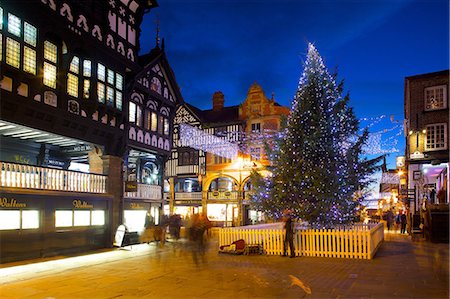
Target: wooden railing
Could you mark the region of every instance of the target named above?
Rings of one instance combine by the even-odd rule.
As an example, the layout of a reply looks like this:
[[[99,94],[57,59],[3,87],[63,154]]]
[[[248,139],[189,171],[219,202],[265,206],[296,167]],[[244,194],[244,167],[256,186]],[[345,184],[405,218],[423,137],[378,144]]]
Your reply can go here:
[[[332,229],[323,229],[319,230],[307,229],[296,230],[294,237],[295,256],[331,257],[344,258],[372,259],[380,245],[384,239],[384,231],[383,224],[379,224],[357,225],[357,226],[331,230]],[[250,227],[228,228],[221,228],[219,231],[219,246],[230,244],[239,239],[243,239],[248,244],[258,244],[262,246],[266,254],[271,255],[279,255],[283,254],[283,242],[285,233],[283,229],[263,229],[259,228],[253,229]]]
[[[0,185],[3,187],[10,187],[32,189],[38,189],[79,192],[96,193],[106,193],[106,180],[107,176],[103,175],[78,172],[73,171],[28,165],[4,162],[0,162],[0,168],[1,172],[0,177]]]
[[[124,197],[127,198],[146,199],[161,200],[162,198],[162,191],[161,186],[155,185],[150,185],[138,183],[137,186],[137,192],[124,192]]]
[[[202,192],[176,192],[175,195],[175,200],[202,200]]]
[[[229,200],[229,199],[233,200],[237,200],[238,198],[238,192],[236,191],[211,191],[213,192],[208,192],[208,200],[214,199],[221,200]]]

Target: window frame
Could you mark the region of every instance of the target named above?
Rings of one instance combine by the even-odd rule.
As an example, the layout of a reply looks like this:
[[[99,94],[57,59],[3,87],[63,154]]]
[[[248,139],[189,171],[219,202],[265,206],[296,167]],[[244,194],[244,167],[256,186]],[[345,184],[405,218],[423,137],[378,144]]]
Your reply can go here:
[[[448,108],[448,94],[447,85],[443,84],[444,85],[438,85],[424,88],[424,110],[427,111],[432,111],[446,109]],[[443,90],[442,107],[433,108],[432,103],[429,103],[430,98],[427,97],[427,92],[432,91],[434,95],[434,98],[436,98],[436,94],[438,90],[440,90],[441,89]]]
[[[438,151],[447,150],[448,148],[448,127],[447,123],[433,123],[435,124],[430,124],[426,125],[426,130],[424,146],[425,147],[425,151]],[[443,138],[444,138],[442,147],[436,147],[437,142],[436,141],[437,137],[436,134],[436,130],[438,127],[442,127],[443,131]],[[435,142],[433,143],[433,147],[431,147],[430,148],[429,139],[431,139],[430,133],[434,135]]]

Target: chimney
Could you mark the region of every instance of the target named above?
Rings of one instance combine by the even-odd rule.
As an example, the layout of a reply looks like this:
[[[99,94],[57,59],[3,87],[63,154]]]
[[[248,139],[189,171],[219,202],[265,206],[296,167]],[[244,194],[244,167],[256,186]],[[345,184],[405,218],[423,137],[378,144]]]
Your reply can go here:
[[[223,109],[224,105],[224,94],[220,91],[216,91],[213,95],[212,99],[213,105],[213,111],[219,111]]]

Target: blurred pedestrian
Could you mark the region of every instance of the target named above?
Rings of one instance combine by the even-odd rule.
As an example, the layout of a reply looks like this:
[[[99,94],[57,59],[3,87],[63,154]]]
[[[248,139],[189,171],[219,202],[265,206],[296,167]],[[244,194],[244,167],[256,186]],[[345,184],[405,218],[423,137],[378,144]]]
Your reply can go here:
[[[192,252],[194,264],[199,265],[199,258],[204,263],[206,262],[205,255],[206,251],[205,234],[206,231],[210,225],[210,222],[205,215],[193,214],[190,220],[188,231],[190,246]]]
[[[180,215],[176,214],[173,214],[169,219],[169,232],[172,238],[176,240],[178,240],[180,237],[180,232],[182,220]]]
[[[393,223],[394,219],[393,213],[391,209],[389,209],[386,214],[386,218],[388,231],[390,231],[391,228]]]
[[[283,244],[283,256],[287,256],[287,248],[289,245],[290,253],[290,257],[293,258],[295,257],[295,251],[293,239],[294,237],[294,224],[291,211],[287,210],[284,213],[284,220],[283,218],[284,224],[285,236]]]
[[[407,221],[406,211],[403,211],[403,212],[400,217],[401,223],[401,234],[402,234],[406,233],[406,229]]]

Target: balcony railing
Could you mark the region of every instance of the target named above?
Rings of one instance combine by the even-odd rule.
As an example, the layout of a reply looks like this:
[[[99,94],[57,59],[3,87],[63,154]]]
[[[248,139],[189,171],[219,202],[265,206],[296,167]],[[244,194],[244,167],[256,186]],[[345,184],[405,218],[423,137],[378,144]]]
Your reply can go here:
[[[201,201],[202,199],[202,192],[176,192],[175,195],[175,200],[197,200]]]
[[[150,185],[138,183],[137,186],[137,192],[124,192],[124,197],[128,198],[143,199],[161,200],[162,198],[162,191],[161,186],[155,185]]]
[[[213,192],[208,192],[208,200],[215,200],[213,199],[222,200],[237,200],[238,198],[238,192],[236,191],[211,191]]]
[[[3,187],[9,187],[33,189],[38,189],[64,191],[95,193],[106,193],[106,182],[107,176],[103,175],[86,173],[43,167],[3,162],[0,162],[0,168],[1,172],[0,179],[0,185]]]

